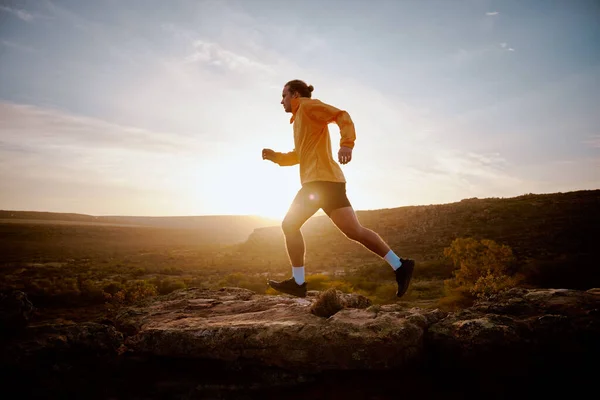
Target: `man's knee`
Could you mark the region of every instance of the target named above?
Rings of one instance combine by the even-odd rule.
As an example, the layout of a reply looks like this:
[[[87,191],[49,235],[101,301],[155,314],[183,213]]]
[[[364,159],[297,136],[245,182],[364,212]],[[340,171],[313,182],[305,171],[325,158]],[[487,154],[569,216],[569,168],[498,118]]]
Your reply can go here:
[[[281,225],[282,230],[285,236],[286,235],[287,235],[295,233],[300,230],[300,225],[295,221],[291,219],[284,219]]]

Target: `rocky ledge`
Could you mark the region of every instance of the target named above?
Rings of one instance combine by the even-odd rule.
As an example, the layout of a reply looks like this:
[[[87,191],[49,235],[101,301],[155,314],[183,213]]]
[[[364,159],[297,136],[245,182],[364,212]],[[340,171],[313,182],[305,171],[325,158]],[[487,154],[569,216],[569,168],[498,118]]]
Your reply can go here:
[[[455,313],[404,307],[398,304],[376,306],[363,296],[331,291],[322,293],[312,292],[305,298],[260,295],[241,288],[224,288],[220,290],[186,289],[147,301],[121,311],[111,324],[94,323],[30,326],[4,340],[0,362],[5,370],[14,368],[23,371],[39,365],[40,356],[55,370],[73,361],[66,354],[89,357],[99,357],[114,367],[126,359],[147,360],[168,360],[169,365],[202,365],[207,368],[263,368],[283,374],[303,374],[307,376],[334,371],[445,371],[449,366],[453,371],[470,372],[472,376],[532,377],[552,371],[552,376],[576,375],[581,379],[594,370],[600,351],[600,288],[583,291],[560,289],[513,289]],[[21,326],[23,312],[17,312]]]
[[[428,327],[443,318],[444,314],[438,311],[404,310],[390,306],[371,308],[369,299],[356,295],[345,295],[340,292],[326,292],[319,302],[317,293],[312,293],[306,298],[257,295],[248,290],[236,288],[224,288],[218,291],[192,289],[178,292],[144,305],[130,308],[119,315],[116,322],[117,328],[128,334],[125,344],[128,349],[138,354],[149,354],[162,356],[249,362],[299,371],[311,371],[361,369],[382,369],[399,367],[414,361],[423,354],[424,334]],[[316,315],[320,310],[323,316]]]

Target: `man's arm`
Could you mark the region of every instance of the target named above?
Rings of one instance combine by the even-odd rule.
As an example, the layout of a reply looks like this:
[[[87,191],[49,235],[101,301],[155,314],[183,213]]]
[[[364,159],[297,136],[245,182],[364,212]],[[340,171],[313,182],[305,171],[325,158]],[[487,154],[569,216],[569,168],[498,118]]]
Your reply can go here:
[[[299,162],[295,148],[293,151],[285,153],[277,152],[276,151],[272,161],[280,165],[281,166],[292,166],[298,164]]]
[[[318,100],[313,100],[315,101],[308,102],[304,105],[307,115],[313,120],[324,123],[336,123],[339,127],[341,136],[340,141],[340,147],[354,148],[356,138],[356,134],[354,124],[349,114],[345,111],[322,102]]]
[[[281,166],[292,166],[298,164],[299,162],[295,148],[293,151],[285,153],[277,152],[270,149],[263,149],[262,155],[264,160],[266,159],[278,164]]]

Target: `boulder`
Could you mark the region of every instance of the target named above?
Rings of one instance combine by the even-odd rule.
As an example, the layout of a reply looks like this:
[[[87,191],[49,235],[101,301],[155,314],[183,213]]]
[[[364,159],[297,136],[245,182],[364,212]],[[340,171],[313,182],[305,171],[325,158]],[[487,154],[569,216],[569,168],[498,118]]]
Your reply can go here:
[[[355,294],[345,294],[339,290],[331,288],[321,293],[317,292],[316,295],[316,300],[311,304],[310,311],[315,315],[326,318],[331,316],[345,308],[366,308],[373,304],[367,297]]]
[[[590,361],[599,354],[600,344],[600,294],[597,289],[584,291],[561,289],[530,289],[514,288],[485,301],[476,302],[472,307],[449,315],[442,320],[431,325],[427,332],[427,339],[430,355],[445,365],[469,368],[526,370],[527,368],[553,365],[561,368],[568,367],[570,362]]]
[[[194,289],[182,290],[124,311],[117,317],[117,327],[130,334],[126,341],[127,349],[138,354],[244,362],[299,371],[310,371],[401,368],[415,362],[423,355],[423,337],[428,325],[442,318],[444,313],[418,309],[383,312],[367,308],[344,308],[327,318],[312,314],[311,309],[317,297],[300,298],[258,295],[251,291],[237,288],[224,288],[220,290]],[[344,295],[337,303],[367,307],[367,303],[360,298],[352,299],[353,295]]]

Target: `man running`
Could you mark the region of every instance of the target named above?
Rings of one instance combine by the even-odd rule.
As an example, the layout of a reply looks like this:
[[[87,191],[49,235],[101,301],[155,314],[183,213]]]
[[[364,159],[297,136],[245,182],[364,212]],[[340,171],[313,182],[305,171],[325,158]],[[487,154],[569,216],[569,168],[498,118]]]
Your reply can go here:
[[[346,195],[346,180],[340,166],[333,158],[328,124],[336,123],[340,130],[341,136],[338,157],[339,163],[346,164],[351,161],[356,136],[354,125],[348,113],[311,97],[314,87],[300,80],[293,80],[284,85],[281,102],[285,111],[292,114],[290,121],[293,125],[295,149],[291,152],[283,153],[267,149],[262,149],[262,158],[284,167],[299,164],[301,187],[294,199],[282,223],[288,255],[292,268],[292,278],[279,282],[269,280],[268,284],[277,291],[300,297],[305,297],[307,290],[304,265],[305,247],[304,239],[300,229],[304,223],[321,208],[332,221],[348,238],[361,244],[382,258],[393,268],[398,288],[396,293],[398,297],[402,297],[408,288],[415,265],[414,260],[401,258],[396,255],[377,233],[361,225]]]

